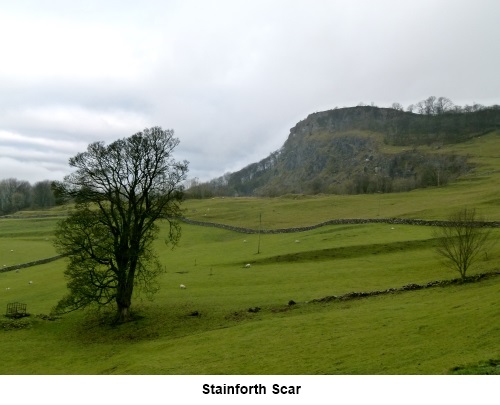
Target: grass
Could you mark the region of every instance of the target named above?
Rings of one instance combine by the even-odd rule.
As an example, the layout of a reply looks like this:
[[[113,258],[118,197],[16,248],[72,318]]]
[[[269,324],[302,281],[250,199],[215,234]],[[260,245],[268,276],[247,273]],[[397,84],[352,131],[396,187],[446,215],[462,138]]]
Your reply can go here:
[[[29,220],[23,219],[0,219],[0,268],[50,257],[57,254],[51,242],[53,240],[55,225],[58,219],[52,218],[30,218]]]
[[[500,359],[489,359],[491,360],[481,362],[477,364],[472,364],[461,366],[455,367],[451,370],[452,374],[475,375],[481,374],[482,375],[500,375]]]
[[[10,349],[6,354],[2,367],[3,373],[28,374],[44,372],[61,374],[288,374],[446,374],[459,358],[461,364],[493,357],[500,329],[488,320],[499,316],[495,297],[499,294],[498,281],[487,281],[479,284],[414,292],[326,305],[316,304],[300,305],[292,310],[280,312],[265,311],[240,317],[234,316],[223,320],[207,311],[206,315],[190,317],[178,307],[164,314],[159,308],[148,308],[148,318],[114,328],[97,324],[91,319],[84,320],[80,315],[70,320],[68,329],[67,320],[53,321],[32,320],[31,328],[5,332],[4,345],[10,343]]]
[[[178,247],[172,250],[159,239],[156,250],[167,269],[159,281],[161,289],[152,303],[138,293],[134,299],[135,320],[119,326],[110,326],[105,315],[92,312],[73,312],[53,321],[35,315],[48,313],[66,291],[64,278],[65,260],[0,274],[0,309],[14,301],[26,303],[32,316],[14,321],[4,318],[0,322],[1,374],[311,374],[397,374],[498,373],[500,322],[499,294],[500,276],[477,282],[338,302],[320,303],[312,300],[354,292],[380,290],[459,277],[443,265],[435,254],[431,227],[381,224],[328,226],[305,232],[261,235],[259,252],[259,235],[182,224],[183,236]],[[260,213],[265,229],[310,225],[334,218],[404,217],[430,219],[444,218],[456,206],[476,207],[489,220],[500,220],[499,191],[490,185],[498,182],[497,135],[493,134],[472,142],[454,147],[473,155],[489,173],[462,179],[447,187],[421,190],[408,193],[361,196],[289,196],[273,199],[231,198],[185,202],[187,217],[258,229]],[[33,212],[21,218],[0,219],[0,263],[10,265],[55,255],[51,242],[57,218],[35,218],[39,213]],[[470,274],[498,270],[499,244],[494,244],[487,256],[482,257]],[[488,154],[476,154],[481,143],[487,145]],[[492,238],[498,241],[500,229],[493,229]],[[167,230],[164,223],[160,236],[165,237]]]
[[[184,237],[179,247],[173,251],[158,242],[159,251],[169,266],[161,281],[161,289],[153,303],[136,296],[135,309],[140,317],[135,321],[115,328],[99,321],[99,317],[92,313],[72,313],[52,322],[33,316],[22,320],[29,327],[4,329],[0,346],[5,354],[0,370],[4,374],[334,374],[439,374],[465,363],[498,357],[498,343],[492,337],[498,335],[500,323],[490,322],[500,315],[495,305],[500,287],[497,280],[493,279],[474,284],[433,289],[330,304],[305,303],[317,298],[354,291],[369,291],[456,277],[453,273],[437,264],[432,248],[431,228],[403,226],[393,229],[380,223],[355,226],[330,226],[299,234],[266,235],[261,242],[262,252],[256,255],[256,235],[244,235],[219,229],[184,225]],[[28,304],[28,311],[34,315],[48,312],[64,293],[63,271],[65,263],[61,260],[46,265],[0,274],[0,307],[14,299]],[[492,270],[497,262],[492,258],[482,261],[476,271]],[[320,261],[315,256],[328,245],[333,246]],[[338,257],[328,253],[344,248],[348,253]],[[450,348],[449,340],[456,334],[456,343]],[[247,312],[252,307],[262,308],[258,313]],[[381,235],[377,243],[372,243],[374,234]],[[243,268],[246,262],[253,262],[251,269]],[[297,302],[297,306],[287,306],[290,299]],[[179,289],[180,282],[188,286],[186,290]],[[40,354],[27,361],[33,351]],[[496,250],[490,257],[499,257]]]

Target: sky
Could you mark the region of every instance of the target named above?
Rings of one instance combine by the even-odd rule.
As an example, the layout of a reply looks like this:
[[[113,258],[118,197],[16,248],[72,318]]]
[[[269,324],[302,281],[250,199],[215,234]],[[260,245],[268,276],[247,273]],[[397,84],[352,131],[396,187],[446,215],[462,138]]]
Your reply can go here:
[[[487,105],[500,104],[499,0],[393,0],[234,0],[230,1],[216,0],[134,0],[0,0],[0,179],[13,177],[33,183],[42,180],[60,180],[72,171],[67,161],[94,141],[112,142],[154,126],[173,130],[180,143],[173,154],[176,159],[190,161],[188,177],[206,181],[263,159],[283,145],[292,127],[311,113],[363,103],[386,107],[397,101],[406,107],[430,96],[446,96],[458,105],[477,103]]]

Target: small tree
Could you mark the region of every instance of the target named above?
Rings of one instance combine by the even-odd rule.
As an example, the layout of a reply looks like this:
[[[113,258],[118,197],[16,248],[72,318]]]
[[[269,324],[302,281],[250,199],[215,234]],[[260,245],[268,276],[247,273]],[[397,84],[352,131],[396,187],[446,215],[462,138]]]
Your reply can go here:
[[[487,241],[491,232],[482,226],[482,223],[476,220],[476,214],[474,209],[470,209],[464,208],[451,215],[446,225],[439,228],[434,234],[438,239],[438,244],[436,251],[445,259],[445,263],[451,268],[458,271],[462,279],[466,279],[466,274],[468,270],[477,260],[480,253],[485,251]]]
[[[69,264],[65,274],[68,279],[69,294],[60,301],[55,312],[66,312],[95,304],[102,306],[115,302],[117,307],[117,322],[123,322],[129,319],[133,290],[136,285],[147,292],[154,292],[156,285],[153,281],[163,269],[152,248],[152,242],[156,239],[159,229],[156,223],[160,219],[168,221],[170,230],[167,240],[175,246],[180,236],[180,228],[176,220],[180,213],[180,203],[182,196],[182,186],[187,170],[187,162],[175,162],[171,154],[179,142],[172,130],[163,130],[159,127],[155,127],[114,142],[107,146],[100,142],[90,144],[86,152],[79,153],[68,162],[77,171],[65,178],[63,183],[57,184],[58,194],[72,197],[76,204],[74,211],[60,223],[56,232],[55,244],[59,252],[69,257]]]

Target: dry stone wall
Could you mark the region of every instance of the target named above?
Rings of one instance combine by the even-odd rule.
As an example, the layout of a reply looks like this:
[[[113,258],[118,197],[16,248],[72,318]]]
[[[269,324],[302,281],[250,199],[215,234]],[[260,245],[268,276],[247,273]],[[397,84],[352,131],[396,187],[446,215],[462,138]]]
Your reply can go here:
[[[188,224],[199,226],[214,227],[247,234],[277,234],[303,232],[330,225],[360,224],[379,223],[384,223],[396,225],[436,226],[444,226],[448,224],[448,221],[436,221],[417,219],[389,218],[371,219],[336,219],[330,220],[314,225],[302,227],[298,227],[275,229],[266,229],[260,230],[204,221],[199,221],[182,217],[180,220]],[[26,263],[0,268],[0,273],[11,271],[43,264],[58,260],[65,255],[58,255],[52,257]],[[500,227],[500,221],[483,221],[476,224],[481,227]]]
[[[0,268],[0,273],[5,272],[16,270],[48,263],[59,259],[63,257],[65,255],[59,255],[44,259],[42,259],[26,263]]]
[[[500,275],[500,270],[487,273],[482,273],[475,275],[466,277],[465,279],[458,278],[449,280],[433,281],[421,285],[412,283],[399,288],[391,288],[384,290],[379,290],[367,292],[352,292],[345,294],[336,296],[334,295],[312,300],[311,302],[321,302],[342,301],[387,294],[431,288],[440,287],[444,287],[450,285],[455,285],[475,282]]]
[[[384,223],[396,225],[436,226],[446,226],[449,222],[445,221],[414,219],[392,218],[368,219],[336,219],[330,220],[311,226],[276,229],[260,230],[252,229],[217,223],[193,220],[186,218],[180,218],[184,222],[193,225],[212,227],[214,227],[247,234],[268,234],[291,233],[307,231],[330,225],[360,224],[379,223]],[[481,227],[500,227],[500,221],[481,221],[476,224]]]

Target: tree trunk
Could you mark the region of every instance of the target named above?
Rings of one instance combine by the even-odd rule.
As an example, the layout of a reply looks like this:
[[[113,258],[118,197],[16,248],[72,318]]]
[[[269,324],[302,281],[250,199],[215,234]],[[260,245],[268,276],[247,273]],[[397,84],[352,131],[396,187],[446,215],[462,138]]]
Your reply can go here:
[[[133,286],[124,285],[126,286],[119,286],[118,289],[116,299],[117,307],[117,311],[116,322],[119,323],[127,322],[130,318],[131,314],[130,313],[131,301],[133,289]]]
[[[118,308],[116,318],[116,322],[119,323],[123,323],[128,321],[130,316],[130,306],[125,306],[118,304]]]
[[[116,294],[117,312],[116,323],[123,323],[129,321],[131,316],[130,312],[134,283],[135,270],[137,265],[137,258],[133,257],[131,261],[130,256],[130,248],[124,247],[122,250],[121,260],[118,261],[119,274]]]

